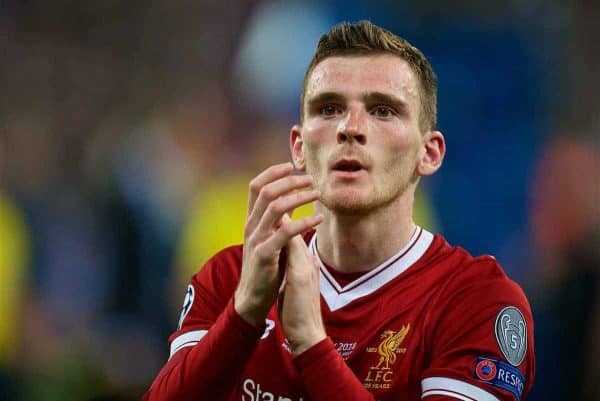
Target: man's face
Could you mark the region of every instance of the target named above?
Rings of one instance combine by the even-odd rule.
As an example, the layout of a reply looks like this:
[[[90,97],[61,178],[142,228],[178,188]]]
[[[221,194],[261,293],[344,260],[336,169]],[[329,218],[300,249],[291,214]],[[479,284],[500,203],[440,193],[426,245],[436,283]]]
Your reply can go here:
[[[315,187],[321,191],[323,204],[332,211],[344,214],[361,214],[390,203],[402,196],[410,185],[416,183],[418,176],[416,169],[423,145],[423,138],[419,128],[420,99],[417,79],[408,64],[400,58],[392,55],[329,57],[314,68],[307,83],[304,108],[305,112],[302,126],[292,129],[292,150],[294,157],[315,179]]]

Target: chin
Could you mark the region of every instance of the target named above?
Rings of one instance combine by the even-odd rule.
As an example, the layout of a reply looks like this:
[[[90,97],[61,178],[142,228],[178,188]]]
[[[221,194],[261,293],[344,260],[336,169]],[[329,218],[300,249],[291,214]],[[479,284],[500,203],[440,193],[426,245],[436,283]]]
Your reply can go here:
[[[387,191],[368,191],[348,188],[340,189],[333,191],[325,191],[322,196],[320,201],[326,208],[338,215],[350,215],[357,216],[368,215],[374,211],[385,207],[393,203],[403,196],[406,192],[406,188],[401,186],[396,187],[389,187],[396,189]]]
[[[373,197],[364,196],[353,191],[342,191],[345,193],[339,193],[327,195],[327,194],[321,198],[321,203],[328,209],[337,214],[344,215],[366,215],[379,205]]]

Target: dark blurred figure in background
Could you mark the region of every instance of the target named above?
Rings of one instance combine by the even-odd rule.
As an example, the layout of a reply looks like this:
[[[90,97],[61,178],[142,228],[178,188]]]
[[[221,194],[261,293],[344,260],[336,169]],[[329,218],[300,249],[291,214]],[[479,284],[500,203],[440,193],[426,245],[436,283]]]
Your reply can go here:
[[[571,4],[560,71],[560,100],[554,107],[556,111],[553,125],[560,127],[558,138],[549,138],[538,160],[530,185],[530,217],[534,253],[530,266],[536,266],[537,283],[533,284],[539,292],[532,305],[536,319],[536,335],[538,366],[537,375],[538,384],[530,396],[537,401],[600,401],[600,371],[597,366],[600,355],[600,105],[598,98],[600,91],[600,80],[597,75],[600,58],[598,43],[600,36],[600,25],[591,22],[600,19],[600,2],[576,1]]]
[[[553,140],[542,154],[533,177],[531,206],[532,226],[538,268],[538,297],[536,302],[538,322],[536,337],[538,347],[538,378],[543,384],[536,389],[535,393],[540,400],[572,400],[591,401],[600,399],[600,376],[596,367],[600,350],[599,333],[600,323],[600,281],[600,157],[596,149],[587,141],[562,137]]]
[[[50,2],[11,1],[0,3],[0,223],[0,313],[0,399],[35,401],[138,398],[164,359],[162,341],[173,325],[167,288],[180,227],[188,205],[182,202],[195,192],[205,171],[199,165],[206,157],[199,151],[221,153],[208,145],[207,137],[226,142],[229,129],[217,123],[217,110],[225,110],[218,101],[221,88],[210,93],[211,80],[229,72],[225,66],[252,2],[235,2],[225,11],[218,2],[200,2],[194,5],[166,2]]]

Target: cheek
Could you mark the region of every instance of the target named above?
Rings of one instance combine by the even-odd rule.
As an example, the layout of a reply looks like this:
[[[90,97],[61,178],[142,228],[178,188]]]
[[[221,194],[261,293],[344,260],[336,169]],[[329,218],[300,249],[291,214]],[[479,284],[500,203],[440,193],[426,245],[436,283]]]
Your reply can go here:
[[[304,143],[310,145],[308,146],[314,147],[325,142],[330,134],[332,130],[325,123],[311,121],[306,123],[304,127],[303,136]]]
[[[385,162],[383,168],[398,173],[406,173],[410,174],[417,166],[419,159],[419,152],[420,148],[418,143],[401,143],[389,144],[386,150]]]
[[[325,140],[326,138],[322,130],[308,130],[305,134],[303,138],[303,147],[304,157],[307,163],[316,163],[321,156],[320,155],[324,152]]]
[[[317,157],[318,148],[314,145],[317,145],[309,140],[305,139],[303,143],[303,151],[304,161],[307,172],[313,173],[318,165],[318,155]]]

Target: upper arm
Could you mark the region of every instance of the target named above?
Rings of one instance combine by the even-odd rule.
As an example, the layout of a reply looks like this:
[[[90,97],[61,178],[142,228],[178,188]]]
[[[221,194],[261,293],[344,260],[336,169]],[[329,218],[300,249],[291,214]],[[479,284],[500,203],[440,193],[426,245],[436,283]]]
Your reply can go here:
[[[508,400],[523,400],[533,383],[535,365],[533,347],[533,319],[529,305],[521,289],[514,283],[505,277],[501,278],[496,277],[460,287],[450,288],[433,313],[429,323],[429,348],[431,352],[429,364],[422,377],[422,389],[424,397],[441,396],[456,399],[487,401]]]
[[[203,337],[226,307],[234,292],[237,282],[238,257],[236,248],[228,248],[213,257],[204,265],[200,271],[193,276],[185,292],[182,307],[180,311],[177,330],[170,337],[170,357],[181,349],[195,345]]]

